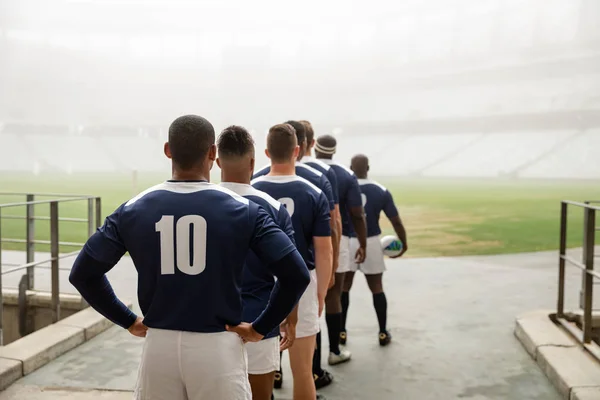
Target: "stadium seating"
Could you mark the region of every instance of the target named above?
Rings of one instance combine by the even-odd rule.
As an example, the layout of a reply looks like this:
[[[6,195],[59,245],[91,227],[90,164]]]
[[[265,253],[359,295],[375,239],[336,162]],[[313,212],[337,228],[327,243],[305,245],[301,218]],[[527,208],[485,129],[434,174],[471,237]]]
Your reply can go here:
[[[33,172],[35,167],[35,157],[26,144],[19,135],[5,132],[5,133],[0,134],[0,170],[10,172]]]
[[[35,134],[22,136],[32,150],[34,155],[39,157],[42,162],[42,170],[46,169],[69,173],[78,172],[110,172],[115,171],[115,167],[113,163],[108,162],[104,153],[98,149],[98,144],[96,139],[91,137],[70,135],[43,135]]]
[[[600,130],[582,131],[556,131],[539,132],[506,132],[450,134],[389,134],[354,136],[338,135],[338,151],[334,159],[349,166],[351,157],[359,152],[365,154],[371,158],[371,172],[373,176],[477,177],[490,178],[504,176],[530,178],[600,178],[600,158],[597,153],[600,146]],[[32,134],[1,132],[0,137],[0,171],[47,172],[75,173],[80,172],[161,172],[169,169],[169,163],[162,151],[163,139],[138,136],[91,136],[66,134]],[[258,168],[268,163],[264,150],[264,136],[257,135],[256,164]],[[216,167],[212,174],[213,179],[218,178],[219,172]]]
[[[558,132],[521,132],[495,133],[483,135],[480,139],[465,147],[451,157],[426,169],[423,174],[427,176],[453,176],[484,177],[495,177],[513,174],[520,166],[533,161],[550,150],[558,143],[567,138],[573,132],[556,131]]]
[[[129,136],[127,137],[102,137],[99,139],[106,153],[106,157],[111,156],[118,164],[120,170],[133,170],[150,172],[153,171],[163,171],[169,168],[169,163],[163,152],[163,141],[157,139]]]
[[[569,141],[552,153],[538,162],[524,169],[520,174],[521,177],[534,178],[543,178],[547,177],[562,178],[600,178],[600,130],[593,130],[578,135]]]

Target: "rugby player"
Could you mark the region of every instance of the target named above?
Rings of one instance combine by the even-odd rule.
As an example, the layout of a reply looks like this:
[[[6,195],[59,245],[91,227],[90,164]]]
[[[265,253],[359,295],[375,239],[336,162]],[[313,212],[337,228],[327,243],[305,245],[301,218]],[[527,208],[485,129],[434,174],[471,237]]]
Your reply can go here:
[[[323,309],[325,297],[330,283],[332,263],[332,248],[330,222],[330,207],[323,191],[305,179],[295,174],[297,157],[300,150],[295,130],[289,123],[272,126],[267,137],[267,155],[271,161],[270,171],[267,175],[258,177],[251,182],[256,189],[266,192],[285,206],[292,219],[296,244],[311,273],[311,283],[299,302],[295,344],[289,349],[290,360],[294,382],[293,391],[295,400],[314,400],[316,396],[316,389],[312,371],[312,361],[315,345],[315,337],[319,330],[319,317]]]
[[[220,133],[217,143],[218,157],[216,161],[221,170],[221,185],[261,206],[295,244],[294,232],[289,214],[284,206],[267,194],[254,188],[250,184],[255,162],[255,149],[253,139],[245,128],[238,126],[230,126]],[[281,327],[281,345],[278,340],[279,328],[274,329],[259,342],[246,344],[248,359],[248,370],[253,400],[270,400],[273,393],[274,375],[280,368],[280,349],[285,350],[294,343],[297,320],[297,307]],[[276,283],[273,275],[266,266],[262,264],[254,253],[249,252],[244,269],[242,283],[243,321],[254,321],[269,304],[271,294]]]
[[[373,296],[373,302],[379,325],[379,345],[384,346],[389,344],[392,338],[387,329],[387,302],[382,283],[382,278],[385,266],[380,240],[381,229],[379,223],[380,215],[382,210],[390,221],[397,236],[402,243],[402,251],[394,258],[402,256],[408,249],[407,237],[405,229],[391,194],[383,185],[368,179],[369,161],[365,155],[360,154],[353,157],[351,163],[351,168],[356,175],[361,189],[363,205],[366,211],[367,227],[367,256],[364,263],[351,263],[345,278],[343,294],[344,301],[343,318],[343,329],[346,333],[345,325],[349,304],[349,294],[356,270],[361,270],[365,275],[369,287]],[[350,244],[351,249],[357,246],[357,240],[353,237]]]
[[[123,204],[106,219],[103,225],[87,242],[77,258],[70,275],[70,281],[93,308],[135,336],[146,337],[135,392],[135,399],[205,400],[222,399],[251,400],[244,342],[257,342],[279,325],[293,309],[310,282],[303,259],[289,238],[260,206],[222,187],[209,183],[209,174],[216,156],[214,128],[205,118],[189,115],[178,118],[171,124],[164,152],[172,161],[172,179],[150,188]],[[249,250],[253,251],[279,280],[267,308],[252,323],[242,322],[242,303],[240,289],[242,270]],[[105,275],[127,251],[130,255],[138,274],[138,300],[144,319],[130,310],[117,298]]]
[[[339,322],[339,329],[337,333],[330,330],[329,334],[330,342],[337,344],[346,344],[346,334],[343,328],[343,302],[342,293],[344,275],[349,269],[350,263],[363,263],[366,255],[366,242],[367,232],[366,223],[359,185],[356,177],[350,169],[332,159],[336,151],[337,141],[333,136],[323,135],[318,138],[315,147],[316,158],[334,169],[337,177],[339,193],[342,225],[342,236],[340,244],[339,266],[336,272],[336,287],[339,287],[339,304],[339,313],[332,321]],[[352,233],[357,237],[358,245],[353,255],[353,261],[350,260],[350,237]],[[329,363],[334,364],[338,360],[330,351]],[[338,340],[333,339],[333,334],[337,334]]]
[[[335,279],[335,274],[338,268],[339,248],[340,244],[339,241],[340,237],[334,247],[334,284],[329,290],[326,299],[326,320],[329,336],[329,349],[330,357],[328,361],[330,365],[333,365],[349,361],[352,358],[349,350],[340,348],[341,318],[342,307],[341,303],[342,279]],[[330,181],[334,190],[334,194],[339,200],[339,193],[336,173],[332,167],[318,159],[312,156],[312,151],[315,145],[314,130],[311,123],[307,121],[301,121],[305,127],[307,144],[305,153],[302,160],[306,164],[322,172]],[[317,345],[313,361],[313,373],[315,377],[317,388],[326,386],[332,382],[333,376],[326,370],[321,367],[321,332],[317,336]],[[342,223],[338,204],[336,211],[338,215],[338,231],[342,232]]]
[[[333,190],[333,186],[328,177],[321,172],[301,162],[305,152],[307,144],[306,136],[307,132],[304,125],[297,121],[290,120],[285,123],[293,127],[296,134],[298,145],[300,149],[295,166],[295,173],[316,186],[325,193],[330,205],[330,223],[333,251],[334,249],[334,264],[332,267],[332,278],[329,286],[334,285],[334,268],[337,269],[337,256],[339,253],[339,245],[341,233],[341,226],[337,192]],[[314,374],[315,385],[319,388],[329,385],[332,381],[333,377],[329,372],[319,368]],[[283,382],[283,375],[281,370],[276,373],[275,382],[275,387],[280,388]],[[350,357],[347,352],[342,353],[338,348],[334,348],[335,356],[342,360],[346,360]],[[254,178],[268,174],[271,167],[267,165],[254,174]],[[317,335],[317,346],[320,355],[320,342],[321,337],[320,332]],[[320,356],[319,357],[319,366],[320,364]]]

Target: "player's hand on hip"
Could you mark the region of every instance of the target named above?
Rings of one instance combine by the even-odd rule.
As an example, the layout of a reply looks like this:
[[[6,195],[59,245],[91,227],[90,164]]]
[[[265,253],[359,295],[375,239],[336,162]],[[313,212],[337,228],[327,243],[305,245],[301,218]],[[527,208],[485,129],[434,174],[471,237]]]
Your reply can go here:
[[[143,318],[139,317],[138,316],[136,320],[128,329],[128,330],[133,336],[140,337],[146,337],[148,327],[143,324]]]
[[[355,257],[355,263],[360,264],[364,263],[366,256],[366,248],[362,247],[359,247],[356,252]]]
[[[283,351],[292,347],[296,337],[296,325],[291,323],[286,319],[281,323],[280,328],[280,333],[281,337],[280,344],[280,351]]]
[[[254,327],[249,323],[243,322],[236,326],[226,325],[226,331],[237,333],[241,337],[244,342],[258,342],[263,339],[264,336],[255,331]]]

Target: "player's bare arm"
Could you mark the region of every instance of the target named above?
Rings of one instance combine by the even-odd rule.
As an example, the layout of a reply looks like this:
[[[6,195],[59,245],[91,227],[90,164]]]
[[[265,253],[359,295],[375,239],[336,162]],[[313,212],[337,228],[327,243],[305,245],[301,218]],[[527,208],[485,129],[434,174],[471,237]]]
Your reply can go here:
[[[298,321],[298,304],[294,309],[282,323],[281,322],[280,329],[281,340],[280,343],[280,351],[284,351],[292,346],[295,340],[296,336],[296,328]]]
[[[359,247],[355,255],[355,262],[359,264],[363,263],[366,257],[367,236],[367,232],[366,221],[363,207],[362,206],[358,207],[350,207],[350,216],[354,230],[356,234],[359,243]]]
[[[339,209],[339,204],[335,204],[335,209],[331,211],[331,218],[330,222],[331,230],[331,237],[333,253],[332,265],[332,269],[331,280],[329,285],[330,289],[335,283],[335,273],[339,265],[339,249],[341,237],[341,223]]]
[[[402,256],[408,249],[407,236],[405,228],[399,215],[390,218],[389,219],[396,234],[402,243],[403,245],[401,252],[396,256],[390,258],[397,258]]]
[[[314,237],[313,241],[315,252],[315,267],[317,275],[317,286],[319,305],[319,315],[321,315],[323,310],[326,295],[329,288],[329,284],[332,271],[333,250],[330,236],[323,236],[321,237]]]

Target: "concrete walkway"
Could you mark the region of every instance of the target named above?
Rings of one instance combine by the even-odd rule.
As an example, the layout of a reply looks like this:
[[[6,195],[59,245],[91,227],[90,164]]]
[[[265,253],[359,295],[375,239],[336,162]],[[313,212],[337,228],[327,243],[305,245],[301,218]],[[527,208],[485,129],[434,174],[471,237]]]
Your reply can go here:
[[[335,383],[321,392],[330,400],[362,399],[393,400],[501,399],[556,400],[560,397],[513,335],[515,316],[534,309],[553,308],[556,302],[557,270],[557,255],[553,252],[544,253],[498,256],[389,260],[384,283],[388,299],[389,326],[395,340],[388,348],[379,348],[377,340],[377,325],[370,294],[361,274],[357,275],[352,293],[348,325],[348,347],[353,353],[353,360],[344,366],[327,367],[335,376]],[[0,395],[0,400],[28,398],[37,400],[62,399],[128,399],[135,382],[142,341],[117,328],[113,328],[26,377]],[[135,272],[129,260],[125,259],[108,275],[120,295],[135,299]],[[567,276],[568,307],[575,307],[581,276],[575,269],[569,269]],[[288,363],[284,360],[284,390],[274,392],[278,399],[291,399],[291,376]],[[43,288],[46,271],[40,271],[36,284]],[[65,280],[62,285],[63,291],[72,291]]]

